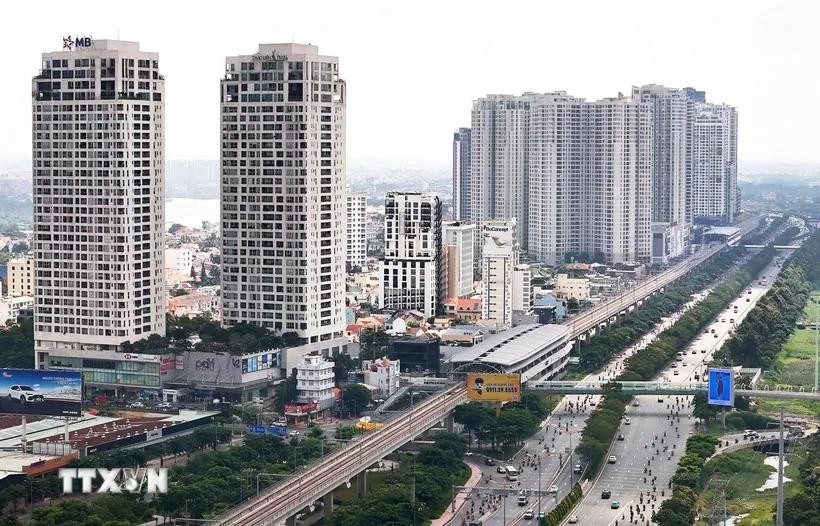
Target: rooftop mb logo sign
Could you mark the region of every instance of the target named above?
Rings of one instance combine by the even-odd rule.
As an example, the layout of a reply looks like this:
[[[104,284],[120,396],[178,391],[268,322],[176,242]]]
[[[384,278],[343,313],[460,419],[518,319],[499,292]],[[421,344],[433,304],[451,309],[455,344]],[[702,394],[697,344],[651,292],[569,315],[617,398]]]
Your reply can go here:
[[[68,37],[63,37],[63,50],[67,50],[69,51],[77,49],[87,49],[91,48],[93,44],[93,40],[89,37],[77,37],[73,38],[70,36],[66,36]]]

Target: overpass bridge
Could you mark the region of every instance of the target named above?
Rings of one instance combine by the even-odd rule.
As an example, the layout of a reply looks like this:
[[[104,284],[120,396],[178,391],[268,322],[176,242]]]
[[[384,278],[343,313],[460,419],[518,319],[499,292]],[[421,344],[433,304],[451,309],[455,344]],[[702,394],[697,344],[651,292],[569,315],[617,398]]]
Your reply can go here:
[[[459,384],[419,402],[411,411],[404,413],[387,423],[381,428],[355,439],[346,447],[337,451],[282,482],[273,486],[209,521],[211,524],[243,526],[270,525],[286,521],[293,524],[295,515],[321,498],[332,500],[332,491],[353,481],[364,468],[373,464],[438,423],[445,421],[456,406],[466,402],[466,385]],[[361,477],[356,483],[364,482]]]
[[[788,246],[780,245],[776,245],[772,247],[776,250],[795,250],[801,247],[800,246],[794,245],[786,245]],[[766,248],[766,245],[748,245],[740,244],[740,246],[751,249],[761,249]]]
[[[552,394],[586,395],[593,394],[601,394],[614,388],[619,389],[624,393],[632,395],[692,395],[702,392],[707,392],[708,384],[704,382],[679,383],[671,382],[633,381],[614,382],[538,381],[531,381],[526,384],[526,390],[542,391]],[[735,389],[736,396],[747,396],[761,398],[820,400],[820,393],[814,389],[792,388],[785,386],[773,389]]]
[[[678,279],[727,246],[720,245],[713,248],[704,250],[685,262],[669,269],[649,279],[618,296],[596,306],[566,321],[565,325],[571,329],[571,338],[576,338],[597,329],[603,323],[607,323],[621,315],[625,315],[629,307],[641,303],[670,283]]]

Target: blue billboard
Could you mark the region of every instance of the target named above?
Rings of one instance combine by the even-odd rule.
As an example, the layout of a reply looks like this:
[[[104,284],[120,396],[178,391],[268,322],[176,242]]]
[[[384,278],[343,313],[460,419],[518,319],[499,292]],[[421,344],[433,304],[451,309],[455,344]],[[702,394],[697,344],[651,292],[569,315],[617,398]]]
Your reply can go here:
[[[734,403],[734,371],[731,369],[714,369],[710,368],[708,371],[708,404],[717,406],[732,407]]]
[[[75,371],[65,371],[10,369],[1,369],[0,374],[0,414],[56,416],[82,416],[82,373]]]

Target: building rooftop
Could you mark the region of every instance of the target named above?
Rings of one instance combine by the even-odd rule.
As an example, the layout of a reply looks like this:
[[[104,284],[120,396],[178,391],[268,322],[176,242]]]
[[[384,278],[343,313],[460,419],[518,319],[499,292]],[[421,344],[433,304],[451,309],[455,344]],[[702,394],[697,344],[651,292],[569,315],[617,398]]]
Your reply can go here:
[[[526,324],[491,336],[482,342],[453,356],[450,361],[456,363],[466,363],[477,361],[505,366],[515,365],[540,350],[570,336],[570,330],[564,325],[554,325]]]

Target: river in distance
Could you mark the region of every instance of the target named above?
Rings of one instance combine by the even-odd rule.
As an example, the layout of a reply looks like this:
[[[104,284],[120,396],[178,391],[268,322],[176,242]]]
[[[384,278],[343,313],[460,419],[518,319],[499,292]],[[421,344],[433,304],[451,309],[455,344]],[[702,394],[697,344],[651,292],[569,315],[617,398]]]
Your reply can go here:
[[[190,227],[201,228],[203,220],[217,224],[220,220],[220,199],[214,199],[168,198],[165,202],[165,211],[166,229],[175,223]]]

